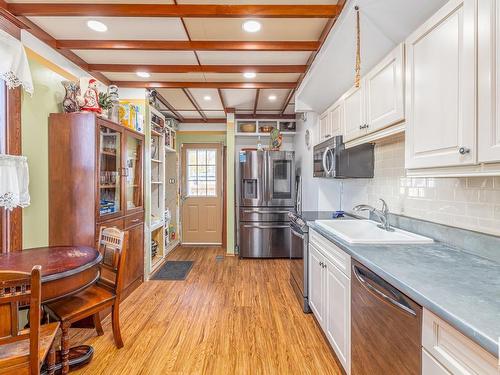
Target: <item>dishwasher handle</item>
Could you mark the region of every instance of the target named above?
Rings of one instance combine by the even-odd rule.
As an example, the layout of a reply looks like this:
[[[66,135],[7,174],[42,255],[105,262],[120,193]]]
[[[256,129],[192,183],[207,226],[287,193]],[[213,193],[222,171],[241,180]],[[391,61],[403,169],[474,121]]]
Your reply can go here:
[[[364,268],[360,268],[356,264],[351,267],[356,278],[366,289],[385,301],[402,310],[414,316],[417,316],[417,312],[415,312],[407,302],[403,293],[398,290],[374,273]],[[366,279],[370,280],[375,286],[368,282]],[[389,295],[389,294],[397,298],[397,300]]]

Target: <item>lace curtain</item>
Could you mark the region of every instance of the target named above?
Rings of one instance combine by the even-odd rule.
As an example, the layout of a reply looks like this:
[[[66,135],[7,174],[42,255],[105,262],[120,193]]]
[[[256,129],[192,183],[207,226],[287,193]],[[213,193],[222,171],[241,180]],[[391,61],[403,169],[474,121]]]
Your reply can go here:
[[[31,95],[33,94],[33,86],[31,74],[25,50],[21,42],[2,30],[0,30],[0,79],[4,80],[8,88],[14,88],[22,85],[25,91]]]
[[[23,156],[0,155],[0,207],[4,207],[9,210],[13,210],[16,207],[27,207],[30,203],[30,197],[28,188],[29,180],[27,158]]]

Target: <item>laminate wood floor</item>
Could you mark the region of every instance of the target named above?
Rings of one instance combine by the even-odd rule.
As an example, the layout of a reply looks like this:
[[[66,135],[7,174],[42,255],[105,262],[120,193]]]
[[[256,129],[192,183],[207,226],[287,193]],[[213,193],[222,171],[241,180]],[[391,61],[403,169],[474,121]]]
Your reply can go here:
[[[106,335],[98,337],[93,330],[72,330],[71,345],[90,344],[96,350],[91,364],[73,374],[232,374],[238,375],[255,374],[278,375],[299,374],[325,375],[341,373],[327,344],[311,314],[303,314],[288,281],[288,260],[240,260],[236,257],[224,257],[221,262],[216,260],[216,256],[225,254],[224,249],[210,248],[181,248],[173,251],[168,258],[172,260],[193,260],[195,265],[185,281],[151,281],[144,283],[121,304],[121,328],[125,346],[119,350],[114,347],[109,316],[102,322]]]

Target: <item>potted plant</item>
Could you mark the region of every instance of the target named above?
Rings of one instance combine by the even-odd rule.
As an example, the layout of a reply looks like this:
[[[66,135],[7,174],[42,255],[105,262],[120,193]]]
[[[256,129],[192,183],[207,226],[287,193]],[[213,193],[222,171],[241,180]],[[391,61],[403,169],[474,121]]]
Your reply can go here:
[[[108,118],[108,114],[110,109],[113,107],[113,103],[112,99],[110,95],[106,93],[100,92],[98,96],[98,102],[101,109],[103,110],[102,115],[107,118]]]

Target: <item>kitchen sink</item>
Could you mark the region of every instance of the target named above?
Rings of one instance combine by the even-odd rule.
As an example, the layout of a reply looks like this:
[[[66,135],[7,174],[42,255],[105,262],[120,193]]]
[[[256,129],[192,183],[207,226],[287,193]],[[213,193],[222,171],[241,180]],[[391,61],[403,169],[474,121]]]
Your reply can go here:
[[[395,228],[394,231],[387,231],[378,227],[379,223],[369,220],[317,220],[314,222],[325,230],[347,242],[353,244],[419,244],[432,243],[433,239]]]

